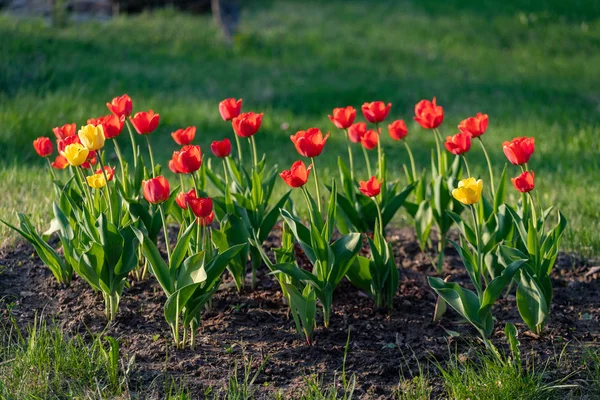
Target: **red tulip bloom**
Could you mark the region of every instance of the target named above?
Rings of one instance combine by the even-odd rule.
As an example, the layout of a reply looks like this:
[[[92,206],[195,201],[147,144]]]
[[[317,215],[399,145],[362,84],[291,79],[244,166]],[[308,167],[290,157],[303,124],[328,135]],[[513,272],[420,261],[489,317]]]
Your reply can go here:
[[[366,123],[362,122],[358,122],[358,123],[351,125],[348,129],[348,133],[350,141],[354,143],[359,143],[361,142],[361,138],[366,134],[367,130],[367,128]]]
[[[475,117],[470,117],[460,122],[458,128],[461,132],[470,134],[473,137],[478,137],[484,134],[488,126],[488,115],[479,112]]]
[[[116,169],[107,165],[105,166],[104,167],[104,171],[106,174],[107,179],[108,181],[112,181],[114,177],[115,170]],[[98,174],[103,174],[102,169],[98,168],[95,173]]]
[[[378,144],[379,136],[375,130],[368,130],[361,138],[361,142],[362,146],[366,148],[367,150],[371,150],[375,148]]]
[[[535,141],[534,137],[529,138],[525,137],[518,137],[509,142],[503,142],[503,150],[505,155],[510,162],[515,165],[521,165],[526,164],[529,160],[535,149]]]
[[[214,215],[214,211],[211,211],[211,212],[208,216],[204,217],[198,217],[197,219],[197,223],[201,226],[208,226],[213,222],[215,214]]]
[[[189,145],[184,147],[179,151],[174,151],[172,158],[172,166],[177,172],[187,174],[192,173],[196,171],[201,167],[202,159],[202,155],[200,146],[196,145]],[[171,163],[169,164],[170,168],[171,168]]]
[[[40,157],[47,157],[51,155],[53,151],[53,145],[49,138],[45,137],[40,137],[33,141],[33,146],[35,150]]]
[[[112,139],[120,134],[124,126],[124,119],[112,114],[106,116],[97,118],[88,119],[86,124],[91,124],[95,126],[102,125],[104,133],[105,139]]]
[[[115,115],[120,118],[126,117],[130,115],[132,111],[132,101],[130,97],[126,94],[118,97],[113,98],[111,102],[106,104],[111,113]]]
[[[364,103],[361,108],[364,116],[369,122],[373,123],[377,123],[381,122],[385,120],[391,108],[391,103],[388,103],[386,107],[385,102],[379,101],[368,103]]]
[[[172,133],[171,135],[175,142],[179,145],[183,146],[188,145],[194,140],[196,132],[196,126],[190,126],[184,129],[179,129]]]
[[[453,154],[457,155],[461,155],[467,152],[471,147],[471,135],[467,133],[460,132],[453,136],[448,136],[446,140],[445,145],[446,149]]]
[[[367,181],[359,181],[359,190],[366,196],[370,197],[374,197],[380,194],[381,188],[383,181],[379,181],[374,175]]]
[[[211,144],[211,150],[216,157],[220,158],[224,158],[229,156],[231,152],[232,146],[230,140],[226,138],[220,141],[213,141]]]
[[[219,103],[219,111],[221,116],[224,121],[229,121],[236,117],[240,115],[241,110],[242,106],[242,99],[237,100],[233,98],[229,98],[224,100]]]
[[[75,136],[70,136],[66,137],[63,139],[58,139],[57,142],[57,146],[59,153],[62,153],[67,146],[71,144],[80,143],[81,143],[79,138],[76,134]]]
[[[163,176],[158,176],[155,178],[150,179],[142,182],[144,196],[147,201],[152,204],[156,204],[161,203],[165,201],[169,198],[170,194],[170,186],[168,180]]]
[[[152,133],[156,129],[158,125],[160,120],[160,114],[155,114],[152,109],[147,112],[138,112],[130,119],[134,127],[138,133],[144,135]]]
[[[259,129],[262,123],[263,113],[257,114],[253,112],[249,112],[247,113],[243,113],[233,118],[232,124],[234,131],[238,136],[246,138],[253,136]]]
[[[388,125],[388,132],[390,137],[394,140],[401,140],[405,138],[408,134],[408,130],[406,124],[403,120],[397,120],[392,123]]]
[[[290,136],[291,141],[293,142],[299,154],[303,156],[311,158],[320,155],[325,145],[330,134],[328,132],[325,137],[324,137],[321,131],[317,128],[310,128],[306,131],[299,131],[294,135]]]
[[[73,136],[77,136],[77,127],[75,123],[70,123],[72,124],[66,124],[61,127],[56,127],[52,129],[53,133],[55,134],[56,138],[60,140]]]
[[[68,167],[69,165],[68,161],[65,156],[59,155],[58,155],[55,160],[55,161],[51,163],[51,166],[56,169],[64,169]]]
[[[186,192],[181,192],[177,195],[176,200],[176,202],[180,208],[185,209],[189,208],[188,207],[188,200],[191,199],[196,199],[197,197],[196,191],[193,187],[190,191]]]
[[[525,171],[516,178],[511,178],[514,187],[520,192],[525,193],[532,191],[534,188],[534,171]]]
[[[356,115],[356,110],[353,106],[348,106],[344,108],[335,108],[333,111],[333,115],[328,115],[329,118],[334,124],[338,129],[346,129],[350,127],[354,122]]]
[[[436,128],[443,122],[444,116],[444,112],[442,107],[436,104],[436,99],[434,96],[433,101],[426,100],[422,100],[415,105],[415,115],[414,120],[421,125],[424,129],[432,129]]]
[[[293,188],[297,188],[302,186],[306,184],[308,180],[310,172],[312,168],[312,164],[307,168],[303,161],[296,161],[291,166],[290,170],[285,170],[280,173],[280,175],[286,184]]]
[[[172,159],[168,161],[168,166],[171,171],[172,172],[176,174],[182,173],[176,168],[174,161],[173,163],[173,159]]]
[[[81,167],[85,169],[89,169],[96,165],[97,163],[97,155],[96,151],[89,151],[87,159],[82,165],[81,163]]]
[[[211,198],[193,198],[189,197],[191,198],[187,198],[187,203],[191,210],[195,216],[200,218],[204,218],[208,217],[213,210],[213,204]]]

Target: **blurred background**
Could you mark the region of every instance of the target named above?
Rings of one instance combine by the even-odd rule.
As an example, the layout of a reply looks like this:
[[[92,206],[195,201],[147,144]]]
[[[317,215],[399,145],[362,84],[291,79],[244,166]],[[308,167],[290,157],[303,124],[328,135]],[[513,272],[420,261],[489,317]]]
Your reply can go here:
[[[259,148],[283,168],[299,158],[288,136],[299,130],[314,126],[333,133],[320,162],[328,176],[337,176],[336,156],[346,156],[344,138],[326,117],[334,107],[352,105],[358,109],[364,101],[382,100],[393,104],[389,120],[405,119],[409,127],[409,139],[420,168],[427,168],[434,137],[412,121],[414,103],[435,96],[446,112],[442,135],[455,135],[459,121],[480,111],[490,115],[490,126],[484,138],[499,174],[505,163],[501,143],[517,136],[536,136],[536,151],[531,161],[544,205],[560,207],[572,223],[564,247],[588,255],[600,255],[600,1],[594,0],[312,0],[151,0],[0,0],[0,215],[14,222],[16,209],[32,214],[41,228],[49,222],[50,203],[39,194],[49,187],[44,163],[34,153],[31,143],[37,136],[52,136],[51,128],[72,122],[82,125],[89,118],[109,114],[104,103],[125,92],[133,98],[135,112],[152,108],[161,115],[161,125],[151,137],[163,166],[176,146],[169,134],[178,128],[194,125],[199,129],[195,141],[208,153],[210,141],[233,135],[230,125],[219,118],[217,104],[226,97],[244,98],[244,111],[265,112],[263,127],[256,137]],[[405,179],[400,165],[407,160],[402,145],[384,136],[384,145],[390,161],[390,175]],[[475,174],[486,177],[485,161],[478,145],[468,155]],[[517,176],[517,168],[509,165],[508,176]],[[7,230],[0,230],[0,238],[9,238]],[[128,140],[120,141],[126,155]]]

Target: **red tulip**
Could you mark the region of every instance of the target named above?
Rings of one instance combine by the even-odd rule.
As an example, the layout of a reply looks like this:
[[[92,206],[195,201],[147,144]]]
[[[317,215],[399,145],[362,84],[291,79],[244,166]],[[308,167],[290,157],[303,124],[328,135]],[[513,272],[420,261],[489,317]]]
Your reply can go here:
[[[53,133],[55,134],[56,138],[61,140],[67,138],[67,137],[76,136],[77,134],[77,127],[75,123],[70,123],[72,124],[66,124],[61,127],[56,127],[52,129]]]
[[[214,219],[214,215],[215,217],[214,211],[211,211],[211,212],[208,216],[204,217],[198,217],[197,219],[197,223],[201,226],[209,226],[212,222]]]
[[[445,145],[446,149],[453,154],[457,155],[461,155],[467,152],[471,147],[471,135],[467,133],[460,132],[453,136],[448,136],[446,140]]]
[[[53,151],[53,145],[49,138],[45,137],[40,137],[33,141],[33,146],[35,150],[40,157],[47,157],[51,155]]]
[[[232,148],[230,140],[226,138],[220,141],[213,141],[211,144],[211,150],[216,157],[220,158],[224,158],[229,156]]]
[[[108,181],[112,181],[114,177],[115,169],[116,168],[111,167],[107,165],[108,166],[104,166],[104,171],[106,174],[107,179]],[[95,173],[98,174],[103,174],[102,169],[98,168]]]
[[[478,137],[484,134],[488,126],[488,115],[479,112],[475,117],[470,117],[460,122],[458,128],[461,132],[470,134],[473,137]]]
[[[353,106],[348,106],[344,108],[334,108],[332,115],[328,115],[329,118],[334,124],[338,129],[346,129],[352,125],[355,119],[356,115],[356,110]]]
[[[512,183],[517,190],[523,193],[527,193],[534,189],[534,171],[525,171],[516,178],[511,178]]]
[[[253,112],[249,112],[247,113],[243,113],[233,118],[232,124],[234,131],[238,136],[247,138],[253,136],[259,129],[262,123],[263,113],[257,114]]]
[[[55,160],[55,161],[51,163],[51,166],[56,169],[64,169],[68,167],[69,165],[68,161],[64,156],[60,155],[58,155]]]
[[[378,144],[379,136],[375,130],[368,130],[361,138],[361,143],[367,150],[371,150],[375,148]]]
[[[208,217],[213,210],[213,204],[211,198],[195,198],[189,197],[191,198],[187,198],[187,203],[191,210],[195,216],[200,218],[204,218]]]
[[[369,197],[374,197],[380,194],[381,188],[383,181],[379,181],[374,175],[367,181],[359,181],[359,190],[365,195]]]
[[[87,159],[82,165],[81,163],[81,167],[85,169],[89,169],[96,165],[97,163],[97,156],[96,151],[89,151]]]
[[[174,161],[173,163],[173,159],[172,159],[168,161],[168,166],[171,171],[172,172],[176,174],[182,173],[176,168]]]
[[[144,196],[147,201],[152,204],[162,203],[168,199],[170,195],[170,186],[168,180],[163,176],[158,176],[155,178],[150,179],[142,182]]]
[[[424,129],[432,129],[436,128],[443,122],[444,116],[444,112],[442,106],[437,106],[436,102],[436,98],[434,97],[432,102],[428,100],[422,100],[415,105],[415,115],[414,120],[421,125]]]
[[[130,115],[132,111],[132,101],[130,97],[126,94],[118,97],[113,98],[111,102],[106,104],[111,113],[115,115],[120,118],[126,117]]]
[[[360,143],[362,138],[365,134],[367,130],[367,128],[366,123],[362,122],[358,122],[358,123],[351,125],[348,129],[349,140],[355,143]]]
[[[172,166],[169,162],[169,167],[180,173],[188,174],[197,171],[201,167],[202,159],[202,155],[200,146],[196,145],[189,145],[184,147],[179,151],[174,151],[172,158]]]
[[[237,100],[233,98],[229,98],[224,100],[219,103],[219,111],[221,116],[224,121],[229,121],[236,117],[240,114],[242,106],[242,99]]]
[[[296,161],[291,166],[290,170],[285,170],[280,173],[280,175],[286,184],[293,188],[297,188],[302,186],[306,184],[308,180],[312,166],[306,167],[303,161]]]
[[[147,112],[138,112],[130,119],[134,127],[138,133],[144,135],[152,133],[156,129],[158,125],[160,120],[160,114],[155,114],[152,109]]]
[[[91,124],[95,126],[102,125],[104,133],[105,139],[112,139],[120,134],[124,126],[124,119],[112,114],[106,116],[97,118],[88,119],[86,124]]]
[[[391,103],[388,103],[386,107],[385,102],[379,101],[368,103],[364,103],[361,108],[364,116],[369,122],[373,123],[377,123],[381,122],[385,120],[391,108]]]
[[[306,131],[299,131],[294,135],[290,136],[291,139],[300,155],[311,158],[320,155],[325,145],[330,134],[328,132],[325,137],[324,137],[321,131],[317,128],[310,128]]]
[[[196,132],[196,126],[190,126],[184,129],[179,129],[172,133],[171,135],[175,142],[179,145],[183,146],[188,145],[194,140]]]
[[[188,207],[188,200],[197,198],[196,190],[193,187],[190,191],[186,192],[181,192],[177,195],[176,200],[176,202],[180,208],[185,209],[189,208]]]
[[[406,124],[403,120],[397,120],[392,123],[388,125],[388,132],[390,137],[394,140],[401,140],[405,138],[408,134],[408,130]]]
[[[66,147],[67,146],[71,144],[80,143],[81,143],[79,138],[76,134],[75,136],[68,136],[63,139],[58,139],[57,142],[57,146],[59,153],[62,153]]]
[[[510,162],[515,165],[522,165],[528,162],[535,149],[535,141],[534,137],[529,138],[525,137],[518,137],[509,142],[503,142],[503,150],[505,155]]]

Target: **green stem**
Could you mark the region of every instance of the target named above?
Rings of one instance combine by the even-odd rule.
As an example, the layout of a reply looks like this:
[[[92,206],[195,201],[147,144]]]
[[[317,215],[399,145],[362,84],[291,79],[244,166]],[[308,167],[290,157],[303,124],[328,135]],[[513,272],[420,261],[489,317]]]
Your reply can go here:
[[[84,171],[82,167],[75,167],[77,174],[81,181],[83,188],[82,186],[82,191],[86,191],[86,197],[87,197],[89,201],[90,213],[95,214],[93,213],[94,207],[93,200],[91,191],[86,178]]]
[[[118,158],[119,162],[119,166],[121,170],[121,175],[123,184],[125,187],[125,172],[123,158],[120,148],[117,141],[117,137],[113,139],[113,143],[115,150],[115,152]]]
[[[132,151],[134,162],[134,167],[137,167],[137,163],[138,159],[137,154],[137,147],[134,134],[133,135],[133,130],[131,129],[130,124],[128,120],[125,120],[125,123],[128,129],[132,147]]]
[[[492,189],[492,198],[494,197],[496,188],[495,186],[494,179],[492,164],[485,146],[481,137],[478,137],[480,145],[481,145],[485,157],[487,162],[490,179],[490,181]]]
[[[99,150],[98,159],[101,169],[103,175],[105,180],[105,185],[107,197],[108,207],[109,211],[109,215],[112,219],[113,214],[112,210],[111,197],[111,191],[110,191],[108,178],[106,173],[102,159],[102,155]]]
[[[184,183],[183,174],[178,174],[180,179],[180,184],[181,188],[180,188],[182,192],[185,192],[185,187]]]
[[[163,227],[165,242],[166,249],[168,258],[168,262],[170,265],[171,257],[170,243],[169,240],[168,227],[164,211],[163,205],[162,203],[158,205]]]
[[[478,295],[479,299],[482,300],[483,293],[481,283],[483,267],[483,259],[482,242],[480,226],[478,222],[477,214],[474,206],[472,205],[469,207],[471,211],[474,223],[476,239],[477,263],[476,280],[478,281],[473,282],[476,288]]]
[[[226,188],[229,187],[228,178],[228,173],[227,169],[226,158],[224,158],[222,159],[224,174],[225,184]]]
[[[351,142],[349,138],[348,130],[344,128],[344,130],[346,137],[348,154],[350,167],[351,177],[351,178],[354,183],[354,170],[353,155],[351,147]]]
[[[463,155],[459,156],[462,158],[468,175],[468,177],[472,177],[467,160],[465,156]]]
[[[383,167],[383,152],[381,142],[381,137],[380,132],[379,125],[380,124],[376,123],[376,130],[378,137],[377,145],[378,155],[378,177],[381,182],[384,178]]]
[[[258,164],[257,152],[256,145],[255,141],[254,136],[250,136],[249,141],[250,141],[253,159],[253,163],[255,168],[255,170]]]
[[[312,204],[310,200],[310,196],[305,186],[301,186],[301,189],[305,197],[305,198],[309,212],[309,217],[312,217],[314,211],[312,207]]]
[[[198,192],[200,187],[198,181],[198,179],[196,175],[196,172],[192,172],[191,174],[193,183],[195,189],[197,194],[198,194]]]
[[[321,214],[322,211],[321,202],[320,190],[320,187],[316,164],[315,157],[310,158],[312,161],[315,179],[315,183],[317,200],[318,210]]]
[[[372,197],[373,201],[374,202],[377,209],[378,215],[379,224],[380,234],[381,235],[385,238],[385,234],[383,224],[382,214],[380,206],[376,198],[377,197]]]
[[[370,161],[366,148],[363,146],[361,146],[365,160],[366,165],[369,178],[372,176],[372,171]]]
[[[152,171],[152,175],[154,179],[156,177],[155,172],[155,166],[153,154],[152,149],[150,142],[149,135],[145,135],[151,163]]]
[[[52,180],[55,181],[56,179],[55,172],[54,174],[54,169],[51,164],[50,160],[47,156],[46,158],[49,170],[50,175]]]
[[[237,134],[234,134],[234,135],[236,142],[238,153],[238,158],[241,165],[243,161],[243,159],[241,147],[240,140]]]
[[[442,166],[441,151],[441,147],[440,140],[437,133],[437,128],[433,130],[435,140],[436,142],[436,150],[438,162],[438,174],[443,175]]]
[[[417,179],[415,163],[412,151],[406,140],[403,140],[403,142],[405,146],[410,160],[412,173],[413,175],[413,181],[416,181]]]

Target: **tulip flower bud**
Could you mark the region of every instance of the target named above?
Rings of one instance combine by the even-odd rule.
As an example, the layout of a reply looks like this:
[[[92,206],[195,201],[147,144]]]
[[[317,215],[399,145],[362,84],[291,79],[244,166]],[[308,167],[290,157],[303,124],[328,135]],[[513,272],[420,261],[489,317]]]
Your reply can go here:
[[[76,167],[81,165],[87,161],[88,153],[89,155],[89,150],[79,143],[74,143],[66,146],[65,149],[61,153],[67,160],[70,165]]]
[[[467,205],[471,205],[479,202],[480,201],[483,188],[483,180],[475,180],[475,178],[470,177],[462,180],[458,183],[458,187],[452,191],[452,196],[457,200],[463,204]]]
[[[89,150],[99,150],[103,148],[105,141],[104,130],[102,125],[95,126],[91,124],[88,124],[80,129],[78,133],[79,138],[81,143]]]

